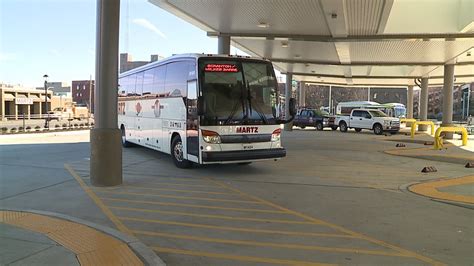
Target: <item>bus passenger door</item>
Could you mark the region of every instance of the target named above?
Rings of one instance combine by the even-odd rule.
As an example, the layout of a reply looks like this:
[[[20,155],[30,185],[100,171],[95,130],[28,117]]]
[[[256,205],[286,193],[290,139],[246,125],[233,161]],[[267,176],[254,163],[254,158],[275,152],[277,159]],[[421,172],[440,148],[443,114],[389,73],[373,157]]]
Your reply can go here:
[[[191,81],[188,81],[187,85],[187,89],[186,110],[187,108],[186,126],[187,148],[188,160],[195,161],[194,159],[199,160],[199,130],[198,132],[199,125],[199,121],[197,111],[197,83],[196,79]],[[193,158],[194,155],[197,158]]]

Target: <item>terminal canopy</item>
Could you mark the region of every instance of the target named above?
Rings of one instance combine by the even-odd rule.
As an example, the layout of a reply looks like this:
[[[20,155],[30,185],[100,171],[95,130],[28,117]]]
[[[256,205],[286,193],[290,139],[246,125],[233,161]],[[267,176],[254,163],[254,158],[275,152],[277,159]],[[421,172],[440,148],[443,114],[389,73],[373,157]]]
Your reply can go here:
[[[148,0],[152,3],[193,24],[207,32],[209,36],[230,36],[232,45],[254,56],[264,57],[272,60],[280,71],[293,73],[295,79],[311,82],[340,85],[404,86],[413,85],[415,78],[430,77],[430,85],[441,85],[443,81],[443,64],[455,64],[455,80],[456,84],[472,82],[474,78],[474,40],[474,0],[429,0],[420,1],[398,0],[281,0],[263,1],[234,0],[230,1],[218,0]]]

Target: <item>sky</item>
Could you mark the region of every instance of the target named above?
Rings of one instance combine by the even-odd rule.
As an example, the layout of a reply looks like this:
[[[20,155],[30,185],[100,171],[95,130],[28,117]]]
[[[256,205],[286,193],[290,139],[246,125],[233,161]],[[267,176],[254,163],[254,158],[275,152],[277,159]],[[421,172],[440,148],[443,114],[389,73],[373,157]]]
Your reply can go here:
[[[41,87],[44,81],[43,75],[47,73],[50,81],[61,81],[69,83],[73,80],[87,80],[91,75],[94,80],[95,61],[96,0],[0,0],[0,83],[19,84],[28,87]],[[217,53],[217,39],[208,37],[204,31],[151,4],[146,0],[121,0],[120,29],[120,53],[127,52],[132,55],[133,60],[149,60],[151,54],[158,54],[165,57],[181,53]],[[241,52],[232,47],[231,54]]]

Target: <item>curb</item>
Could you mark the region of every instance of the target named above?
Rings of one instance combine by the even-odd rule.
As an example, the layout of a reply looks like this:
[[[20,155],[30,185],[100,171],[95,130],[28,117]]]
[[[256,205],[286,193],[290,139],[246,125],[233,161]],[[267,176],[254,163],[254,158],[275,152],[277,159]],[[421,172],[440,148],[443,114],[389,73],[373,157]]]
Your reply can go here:
[[[424,198],[435,202],[452,205],[455,206],[474,210],[474,205],[471,205],[467,203],[458,202],[441,199],[431,197],[413,192],[409,189],[410,186],[422,183],[424,182],[410,182],[412,183],[403,184],[399,186],[399,190],[420,198]],[[434,179],[430,181],[437,180],[438,179]]]
[[[132,250],[142,261],[144,265],[151,266],[166,266],[166,263],[154,252],[147,246],[134,237],[128,236],[112,228],[94,223],[78,218],[62,214],[46,211],[31,210],[27,209],[11,208],[2,208],[0,210],[9,211],[27,212],[35,214],[43,215],[57,218],[80,224],[90,227],[96,230],[111,236],[127,244]]]

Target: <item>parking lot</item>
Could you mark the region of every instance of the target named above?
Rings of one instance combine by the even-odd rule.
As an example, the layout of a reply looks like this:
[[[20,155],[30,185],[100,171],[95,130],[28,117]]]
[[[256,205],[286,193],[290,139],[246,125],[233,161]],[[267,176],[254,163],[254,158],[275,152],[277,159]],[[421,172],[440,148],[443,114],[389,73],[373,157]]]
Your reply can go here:
[[[134,147],[124,150],[124,185],[112,188],[94,188],[90,186],[88,152],[87,134],[69,136],[67,141],[79,140],[78,144],[2,145],[2,171],[14,180],[14,158],[6,156],[10,150],[34,156],[47,148],[54,160],[54,170],[40,163],[23,170],[40,176],[47,171],[56,172],[57,177],[44,182],[52,184],[34,183],[34,176],[24,179],[22,187],[13,181],[6,190],[13,192],[2,199],[1,204],[6,208],[28,208],[63,212],[114,227],[126,234],[134,235],[151,248],[169,265],[244,265],[281,264],[295,265],[344,264],[385,265],[390,264],[418,265],[443,263],[461,265],[472,264],[472,210],[468,206],[447,204],[408,192],[404,187],[408,184],[425,180],[472,175],[472,171],[459,163],[423,160],[387,154],[383,151],[393,150],[397,139],[403,139],[404,135],[376,136],[371,133],[319,131],[308,129],[285,133],[283,140],[289,155],[281,161],[257,162],[247,166],[227,165],[200,166],[185,170],[175,168],[168,156],[144,148]],[[434,165],[439,170],[435,173],[424,174],[419,171],[426,165]],[[68,156],[68,145],[74,145],[79,152]],[[420,148],[421,144],[407,143],[407,149]],[[64,162],[67,170],[58,170]],[[56,193],[54,198],[41,195]]]

